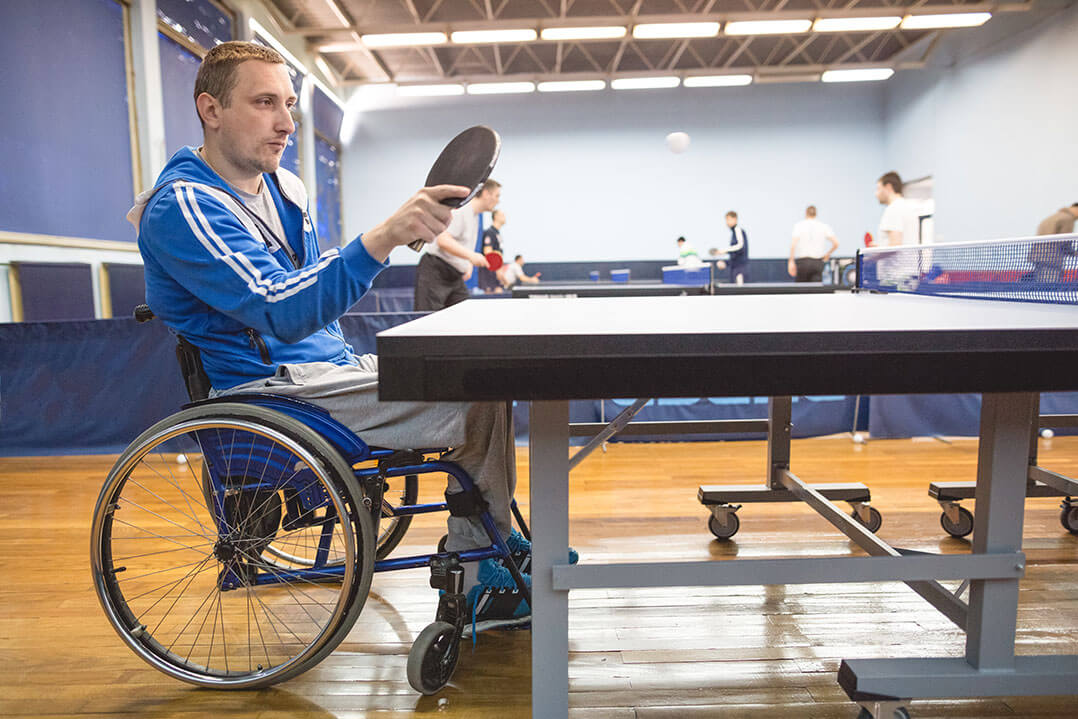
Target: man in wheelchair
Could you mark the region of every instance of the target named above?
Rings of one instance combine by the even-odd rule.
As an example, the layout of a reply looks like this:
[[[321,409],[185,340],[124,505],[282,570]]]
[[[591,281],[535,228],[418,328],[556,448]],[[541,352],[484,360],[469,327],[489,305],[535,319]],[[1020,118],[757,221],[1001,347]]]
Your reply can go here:
[[[430,243],[449,225],[450,209],[440,200],[468,196],[468,187],[440,186],[421,189],[385,220],[346,245],[320,253],[303,182],[278,164],[295,125],[291,113],[297,102],[284,60],[276,51],[253,43],[227,42],[212,49],[200,65],[193,93],[205,137],[201,148],[184,147],[171,158],[152,189],[140,195],[128,218],[138,229],[138,245],[145,262],[146,298],[154,313],[199,350],[214,395],[254,391],[280,394],[317,404],[371,445],[395,449],[438,446],[454,448],[444,459],[457,463],[472,477],[509,549],[524,556],[531,544],[510,526],[510,506],[516,483],[512,422],[503,403],[413,403],[377,401],[378,363],[374,355],[357,356],[343,337],[337,318],[358,301],[387,263],[391,249],[421,239]],[[464,586],[469,608],[479,620],[529,616],[526,601],[510,605],[489,599],[515,586],[508,570],[493,558],[465,564]],[[456,552],[488,546],[491,541],[473,512],[454,511],[448,520],[447,551]],[[451,477],[446,497],[451,507],[471,501]]]

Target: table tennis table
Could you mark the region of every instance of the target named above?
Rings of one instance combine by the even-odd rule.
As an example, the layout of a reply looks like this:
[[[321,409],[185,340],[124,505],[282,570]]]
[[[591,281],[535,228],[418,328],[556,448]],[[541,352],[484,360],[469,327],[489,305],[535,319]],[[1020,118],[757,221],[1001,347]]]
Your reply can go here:
[[[577,589],[903,581],[966,632],[965,657],[844,659],[837,678],[847,695],[878,719],[917,699],[1078,693],[1078,656],[1015,656],[1019,579],[1023,576],[1022,521],[1027,475],[1026,450],[1038,391],[1078,391],[1078,313],[1074,306],[860,292],[789,297],[770,295],[551,299],[545,302],[464,303],[378,334],[382,400],[530,400],[530,463],[533,606],[532,659],[533,717],[568,716],[568,592]],[[983,397],[976,493],[977,510],[971,555],[914,554],[890,547],[791,472],[792,458],[769,447],[769,483],[795,494],[865,550],[869,557],[821,557],[657,563],[568,564],[569,400],[603,397],[789,396],[819,394],[941,393],[978,391]],[[939,582],[951,579],[969,580],[967,602]],[[790,431],[786,418],[771,416],[777,435]]]
[[[672,296],[709,294],[711,289],[709,285],[686,285],[656,282],[589,282],[585,283],[563,283],[518,284],[512,287],[512,298],[557,297],[598,297],[621,296]]]

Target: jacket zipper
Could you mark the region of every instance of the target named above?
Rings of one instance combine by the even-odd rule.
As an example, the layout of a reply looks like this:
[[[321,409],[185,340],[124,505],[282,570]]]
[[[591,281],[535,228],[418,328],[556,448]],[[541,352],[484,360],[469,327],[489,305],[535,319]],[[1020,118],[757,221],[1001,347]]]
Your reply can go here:
[[[245,328],[245,332],[249,338],[250,346],[257,349],[264,364],[272,364],[268,348],[263,338],[252,328]]]

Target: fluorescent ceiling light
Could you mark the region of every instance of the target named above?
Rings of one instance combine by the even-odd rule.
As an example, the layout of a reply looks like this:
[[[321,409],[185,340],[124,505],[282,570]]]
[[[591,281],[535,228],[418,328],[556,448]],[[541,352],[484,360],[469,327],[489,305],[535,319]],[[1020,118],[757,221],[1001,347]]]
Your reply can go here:
[[[894,74],[893,68],[858,68],[860,69],[837,70],[825,71],[822,75],[821,80],[826,83],[847,82],[874,81],[886,80]]]
[[[339,85],[335,73],[333,72],[328,64],[322,57],[319,56],[315,58],[315,65],[321,70],[328,80],[335,85]]]
[[[500,83],[487,83],[469,84],[467,87],[468,94],[480,95],[491,94],[508,94],[533,92],[536,85],[532,82],[502,82]]]
[[[319,45],[316,50],[320,53],[341,53],[354,51],[362,48],[362,44],[351,41],[344,41]]]
[[[352,25],[344,15],[341,9],[337,4],[336,0],[324,0],[330,9],[342,25],[347,28]]]
[[[536,40],[537,34],[535,29],[526,29],[486,30],[464,31],[452,32],[450,36],[452,42],[456,44],[508,43],[515,42],[527,42]]]
[[[903,18],[896,16],[881,16],[878,17],[818,18],[813,25],[814,32],[846,32],[886,30],[896,28]]]
[[[609,39],[617,39],[625,36],[627,29],[623,26],[597,26],[595,27],[563,27],[545,28],[540,32],[541,39],[549,41]]]
[[[540,82],[537,89],[541,92],[566,92],[589,91],[603,90],[607,86],[604,80],[578,80],[576,81],[554,81]]]
[[[719,87],[742,86],[751,84],[753,77],[747,74],[729,74],[727,75],[697,76],[686,77],[683,81],[684,87]]]
[[[904,18],[901,24],[902,29],[929,29],[963,27],[974,27],[982,25],[991,17],[991,13],[984,12],[976,13],[958,13],[923,15],[909,15]]]
[[[720,28],[719,22],[692,22],[690,23],[662,23],[640,24],[635,25],[632,33],[634,38],[643,39],[688,38],[697,37],[716,37]]]
[[[680,79],[675,76],[656,76],[652,77],[621,78],[611,81],[611,87],[616,90],[629,89],[656,89],[677,87],[680,83]]]
[[[366,34],[362,36],[362,42],[369,48],[429,46],[443,44],[447,41],[446,34],[441,32],[421,32],[415,33]]]
[[[398,87],[398,93],[403,96],[414,97],[424,97],[447,96],[463,95],[465,91],[463,85],[457,84],[436,84],[432,85],[403,85]]]
[[[727,23],[725,29],[725,35],[787,34],[794,34],[807,32],[812,27],[812,21],[807,19],[788,20],[737,21]]]
[[[782,72],[770,74],[764,73],[759,73],[755,76],[754,82],[758,84],[770,84],[804,82],[816,82],[820,80],[820,73],[803,73]]]

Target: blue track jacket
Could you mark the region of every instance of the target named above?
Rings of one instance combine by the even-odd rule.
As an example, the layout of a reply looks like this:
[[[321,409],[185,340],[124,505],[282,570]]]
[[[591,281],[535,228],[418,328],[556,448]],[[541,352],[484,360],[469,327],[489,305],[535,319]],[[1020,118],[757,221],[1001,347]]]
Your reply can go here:
[[[152,189],[140,195],[127,217],[138,230],[138,245],[145,264],[146,299],[154,313],[172,329],[200,349],[205,370],[214,388],[221,390],[273,375],[280,364],[324,361],[341,365],[356,363],[352,347],[344,340],[337,318],[361,298],[379,272],[387,265],[372,258],[359,240],[319,255],[315,231],[308,215],[307,192],[298,177],[284,169],[263,176],[276,205],[287,238],[276,238],[255,219],[226,183],[188,146],[173,155]]]

